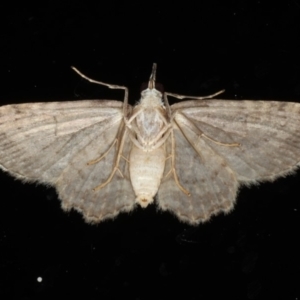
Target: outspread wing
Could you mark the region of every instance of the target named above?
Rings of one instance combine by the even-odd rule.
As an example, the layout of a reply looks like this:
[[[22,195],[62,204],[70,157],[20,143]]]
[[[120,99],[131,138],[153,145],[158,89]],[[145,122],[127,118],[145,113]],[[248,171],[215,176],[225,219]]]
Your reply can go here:
[[[157,203],[162,210],[170,210],[180,219],[191,224],[196,224],[206,221],[213,215],[222,211],[227,212],[231,210],[235,202],[238,185],[234,172],[230,169],[223,157],[215,155],[214,151],[207,145],[205,141],[197,136],[197,134],[184,125],[179,114],[173,124],[173,134],[167,142],[166,147],[167,154],[169,157],[166,162],[165,173],[160,187],[158,191]],[[182,189],[186,189],[185,193]],[[178,182],[175,181],[178,177]]]
[[[238,180],[246,184],[267,180],[273,180],[281,176],[291,173],[299,166],[300,158],[300,103],[269,101],[257,101],[209,100],[204,101],[193,101],[183,102],[173,105],[172,109],[175,115],[178,114],[183,115],[188,121],[185,125],[193,129],[205,143],[213,149],[215,156],[219,156],[223,158],[231,169],[235,172]],[[229,146],[236,143],[240,146]]]
[[[166,163],[165,174],[169,175],[164,179],[158,192],[158,202],[160,209],[173,211],[181,220],[194,224],[207,220],[211,216],[222,211],[227,212],[233,207],[239,183],[249,184],[265,180],[272,180],[292,172],[299,166],[300,158],[300,104],[271,101],[195,100],[197,101],[184,101],[171,106],[173,117],[173,136],[167,141],[167,152],[170,156]],[[189,192],[190,196],[186,195],[180,186]],[[173,168],[175,172],[168,172]],[[175,157],[172,165],[172,157]],[[178,178],[176,183],[176,173]]]
[[[90,100],[84,101],[76,101],[41,103],[32,103],[4,106],[0,108],[0,168],[25,181],[36,181],[55,186],[62,202],[62,208],[67,209],[75,208],[82,213],[87,221],[97,222],[107,218],[113,217],[122,211],[130,211],[134,206],[134,193],[129,179],[127,159],[121,158],[118,166],[115,165],[118,148],[123,137],[124,141],[122,157],[128,158],[131,145],[130,140],[123,136],[126,132],[124,128],[122,111],[123,103],[118,101]],[[115,167],[119,167],[110,182],[101,189],[94,191],[93,189],[105,182]],[[101,157],[105,155],[102,159],[92,164],[88,163]]]

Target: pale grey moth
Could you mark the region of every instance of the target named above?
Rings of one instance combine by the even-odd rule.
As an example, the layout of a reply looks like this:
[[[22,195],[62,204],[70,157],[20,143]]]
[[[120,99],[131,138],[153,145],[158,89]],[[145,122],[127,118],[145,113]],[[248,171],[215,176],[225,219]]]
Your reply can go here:
[[[290,102],[211,99],[223,91],[206,97],[192,97],[158,91],[155,86],[156,63],[153,68],[147,88],[142,91],[140,101],[134,106],[128,105],[128,89],[122,86],[112,85],[90,79],[74,68],[83,78],[113,89],[123,89],[125,93],[124,101],[106,100],[90,100],[9,105],[0,107],[0,168],[25,182],[39,182],[55,187],[65,211],[73,208],[82,213],[86,221],[94,223],[117,216],[120,212],[131,211],[137,204],[145,208],[156,199],[156,203],[160,209],[173,212],[180,220],[196,225],[221,212],[229,212],[235,204],[238,189],[240,185],[247,185],[261,181],[272,181],[277,178],[292,173],[299,166],[300,156],[300,104]],[[168,95],[181,99],[189,99],[170,106],[168,102]]]

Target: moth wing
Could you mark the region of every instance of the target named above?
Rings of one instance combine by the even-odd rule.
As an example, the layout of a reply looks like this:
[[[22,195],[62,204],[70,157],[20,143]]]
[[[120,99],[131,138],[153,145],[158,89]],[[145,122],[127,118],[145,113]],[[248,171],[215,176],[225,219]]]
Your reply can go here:
[[[163,210],[169,210],[175,214],[180,220],[194,225],[207,220],[212,216],[222,211],[227,212],[231,210],[234,204],[238,187],[238,183],[234,173],[228,166],[225,159],[220,156],[216,156],[212,148],[201,138],[199,138],[199,132],[195,132],[185,125],[185,124],[179,113],[173,122],[173,132],[166,143],[166,147],[167,157],[164,174],[158,193],[157,198],[158,206]],[[180,186],[191,194],[189,195],[183,192]]]
[[[126,140],[123,121],[123,103],[118,101],[92,100],[80,101],[53,102],[47,103],[32,103],[4,106],[0,108],[0,168],[16,177],[25,181],[35,181],[55,186],[64,209],[74,208],[82,213],[87,221],[96,222],[115,216],[122,211],[130,211],[134,206],[134,193],[130,181],[128,171],[128,164],[124,158],[120,160],[119,168],[108,185],[97,191],[92,190],[107,180],[114,168],[120,138],[124,138],[123,157],[128,157],[131,145],[130,138]],[[104,154],[101,160],[93,164],[88,165],[88,163],[99,158]]]
[[[215,157],[222,157],[226,163],[236,174],[238,180],[244,183],[254,183],[258,181],[271,180],[275,179],[293,172],[299,166],[300,158],[300,103],[272,101],[252,101],[246,100],[242,101],[226,100],[202,100],[196,101],[181,102],[172,106],[173,115],[179,114],[183,115],[201,136],[199,138],[206,142],[204,143],[211,148]],[[229,146],[236,143],[240,146]]]

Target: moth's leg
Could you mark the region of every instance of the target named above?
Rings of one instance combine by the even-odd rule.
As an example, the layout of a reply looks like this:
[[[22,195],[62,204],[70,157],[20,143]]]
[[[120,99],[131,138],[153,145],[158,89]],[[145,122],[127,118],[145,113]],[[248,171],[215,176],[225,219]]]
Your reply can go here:
[[[161,107],[155,109],[156,111],[160,116],[165,125],[168,126],[171,124],[170,117],[171,119],[171,112],[170,110],[170,115],[168,115],[168,111],[167,110],[168,119],[166,118],[164,113],[161,109]],[[168,102],[167,104],[169,105]]]
[[[139,108],[130,116],[130,118],[129,119],[125,119],[125,124],[129,131],[130,137],[134,144],[141,148],[141,146],[136,144],[138,144],[138,142],[136,141],[136,137],[135,139],[134,134],[139,135],[140,132],[139,131],[137,127],[133,122],[134,119],[141,113],[142,113],[143,109]]]
[[[93,189],[95,191],[99,190],[108,184],[112,179],[116,171],[120,172],[121,177],[125,178],[124,177],[121,171],[118,166],[119,166],[119,162],[121,158],[125,159],[129,163],[128,159],[123,156],[122,153],[123,148],[124,144],[126,129],[122,126],[117,138],[115,140],[106,152],[98,158],[94,160],[88,162],[87,164],[90,165],[97,163],[107,155],[112,148],[116,145],[117,145],[117,153],[113,169],[110,175],[106,181]],[[119,147],[118,146],[118,141],[121,140]],[[121,136],[121,138],[118,137]]]
[[[175,141],[173,131],[172,129],[171,134],[171,154],[169,157],[171,160],[171,170],[167,173],[166,177],[168,176],[170,172],[173,173],[174,179],[176,183],[180,190],[188,196],[192,195],[190,193],[190,192],[185,189],[180,183],[176,172],[175,163]],[[168,159],[167,157],[166,159]]]
[[[136,106],[135,108],[135,112],[131,115],[129,119],[125,121],[126,126],[129,128],[133,127],[132,126],[132,122],[138,115],[142,113],[144,109],[142,107]],[[160,107],[155,111],[161,116],[161,117],[163,121],[165,124],[166,125],[170,124],[171,123],[167,120],[166,119],[163,113],[161,112]]]
[[[83,78],[92,83],[93,83],[105,86],[111,89],[119,89],[124,90],[124,99],[123,104],[124,102],[123,109],[123,115],[125,120],[127,119],[128,113],[128,88],[124,86],[109,84],[99,81],[92,79],[88,77],[79,71],[79,70],[72,66],[71,68]]]
[[[95,164],[102,160],[110,151],[116,144],[116,148],[118,149],[118,143],[120,139],[119,136],[120,136],[120,132],[123,132],[124,130],[124,125],[119,129],[119,133],[118,136],[111,145],[107,151],[98,158],[95,159],[88,162],[87,165],[90,165]]]
[[[225,92],[225,90],[221,90],[213,94],[206,96],[199,97],[197,96],[193,96],[183,95],[172,93],[165,93],[165,98],[166,100],[167,96],[171,96],[179,99],[186,99],[186,98],[199,100],[210,99],[224,92]]]
[[[153,146],[153,150],[158,148],[162,146],[166,141],[170,135],[170,134],[172,130],[172,129],[171,125],[169,126],[164,127],[164,128],[157,136],[153,141],[153,142],[157,142],[155,141],[159,140],[159,142]],[[164,135],[162,138],[161,135]]]
[[[127,136],[127,132],[126,128],[123,129],[121,133],[122,136],[120,140],[121,140],[118,149],[116,157],[114,164],[114,166],[111,173],[105,182],[92,189],[95,191],[97,191],[101,189],[110,183],[116,172],[117,171],[120,173],[121,177],[125,178],[124,177],[124,176],[119,168],[119,163],[121,158],[125,159],[127,161],[123,155],[122,154],[124,144],[124,140],[125,142]]]
[[[143,149],[141,145],[139,143],[134,136],[134,134],[138,135],[142,140],[142,138],[138,129],[133,122],[133,121],[139,114],[143,112],[143,108],[139,108],[135,110],[135,111],[130,117],[128,120],[125,120],[125,123],[129,130],[130,136],[132,141],[138,148]],[[164,142],[167,138],[169,136],[165,134],[171,128],[171,124],[169,120],[167,120],[165,116],[161,110],[157,108],[156,112],[159,114],[165,125],[163,129],[162,130],[153,141],[154,143],[161,138],[161,137],[164,133],[165,135],[163,138],[163,141],[159,141],[161,142],[152,149],[154,149],[159,148]]]
[[[172,114],[168,99],[167,94],[168,93],[164,93],[164,102],[166,109],[167,114],[169,122],[170,122],[171,118],[172,118]]]
[[[110,151],[113,147],[114,145],[118,143],[118,139],[115,139],[114,141],[106,152],[98,158],[90,161],[87,164],[87,165],[91,165],[97,163],[103,159]]]
[[[170,125],[169,127],[165,127],[161,134],[165,134],[164,135],[162,138],[160,134],[158,136],[154,141],[156,141],[160,139],[160,141],[152,147],[148,149],[151,150],[153,150],[158,148],[162,146],[165,143],[169,136],[172,129],[172,128]],[[134,135],[135,131],[133,131],[130,129],[128,129],[128,133],[131,140],[135,146],[142,150],[145,150],[145,147],[142,145],[140,143],[136,138]]]
[[[207,135],[200,130],[190,119],[186,118],[183,114],[179,114],[178,117],[180,116],[180,117],[186,126],[196,134],[200,137],[203,137],[219,145],[221,145],[229,147],[238,147],[242,144],[238,143],[227,143],[218,141]],[[180,127],[179,124],[178,126]]]
[[[138,129],[133,122],[133,121],[139,114],[143,112],[143,108],[139,108],[135,110],[134,114],[132,114],[128,120],[125,120],[125,123],[128,129],[129,133],[129,135],[133,143],[139,148],[143,150],[144,150],[143,146],[138,142],[134,135],[135,134],[140,137],[141,140],[143,140]],[[167,139],[170,133],[170,131],[172,127],[170,121],[166,119],[165,115],[163,113],[160,109],[155,110],[160,116],[165,125],[161,131],[157,136],[152,142],[154,143],[158,140],[161,139],[158,144],[157,144],[151,149],[156,149],[160,147]],[[163,137],[161,136],[164,135]]]
[[[144,109],[138,106],[136,106],[135,108],[136,112],[135,110],[134,114],[131,115],[130,118],[125,121],[126,126],[129,128],[131,128],[131,124],[134,119],[141,113],[142,113],[143,110]]]

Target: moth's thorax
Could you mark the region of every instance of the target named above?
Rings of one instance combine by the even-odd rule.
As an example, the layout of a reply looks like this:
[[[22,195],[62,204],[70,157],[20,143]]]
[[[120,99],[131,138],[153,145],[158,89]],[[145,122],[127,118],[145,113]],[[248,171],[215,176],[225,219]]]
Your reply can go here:
[[[155,89],[156,88],[150,89],[149,88],[144,90],[141,93],[140,105],[144,106],[145,107],[162,107],[163,105],[162,97],[162,93]]]
[[[148,88],[141,93],[141,97],[140,101],[134,108],[129,118],[126,122],[126,125],[130,132],[131,139],[136,146],[145,151],[148,152],[158,148],[161,144],[162,137],[169,127],[168,128],[169,123],[167,120],[167,115],[165,106],[163,104],[162,98],[162,94],[157,90],[153,88],[152,89]]]
[[[165,131],[166,123],[166,112],[165,108],[161,106],[155,107],[148,107],[140,104],[135,107],[133,111],[133,115],[136,114],[135,118],[131,121],[131,128],[134,133],[135,139],[139,146],[145,151],[151,151],[157,148],[157,145],[160,141]]]

